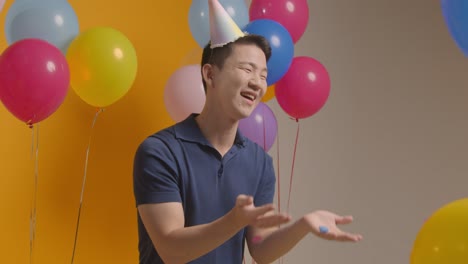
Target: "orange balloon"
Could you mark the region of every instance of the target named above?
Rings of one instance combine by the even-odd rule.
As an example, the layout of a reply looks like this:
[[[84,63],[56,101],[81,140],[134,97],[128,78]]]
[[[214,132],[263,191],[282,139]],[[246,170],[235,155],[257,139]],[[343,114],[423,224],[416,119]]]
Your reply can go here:
[[[275,86],[274,84],[268,87],[266,92],[262,99],[262,102],[267,102],[275,97]]]

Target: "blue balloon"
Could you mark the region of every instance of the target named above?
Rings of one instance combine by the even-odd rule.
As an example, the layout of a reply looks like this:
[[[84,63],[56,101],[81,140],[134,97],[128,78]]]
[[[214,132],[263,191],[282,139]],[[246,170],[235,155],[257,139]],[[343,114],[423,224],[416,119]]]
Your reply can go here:
[[[468,57],[468,0],[441,0],[442,12],[449,30],[450,34],[464,54],[464,55]]]
[[[41,39],[46,41],[60,49],[65,55],[69,45],[79,33],[78,19],[76,13],[67,0],[16,0],[8,11],[5,26],[6,39],[10,45],[19,40],[31,38]]]
[[[210,40],[209,12],[208,0],[193,0],[190,7],[189,14],[189,25],[192,35],[200,47],[204,48]],[[244,0],[219,0],[220,3],[238,26],[240,28],[245,27],[249,22],[249,15],[248,8]]]
[[[33,0],[15,0],[11,6],[9,7],[6,19],[6,21],[5,25],[11,23],[11,19],[26,8],[34,4],[37,6],[39,6],[40,5]]]
[[[267,39],[272,49],[272,55],[267,64],[268,69],[267,84],[272,85],[281,79],[287,72],[292,62],[294,55],[294,44],[291,36],[287,29],[279,23],[273,20],[267,19],[261,19],[250,22],[244,29],[247,33],[252,34],[261,35]]]

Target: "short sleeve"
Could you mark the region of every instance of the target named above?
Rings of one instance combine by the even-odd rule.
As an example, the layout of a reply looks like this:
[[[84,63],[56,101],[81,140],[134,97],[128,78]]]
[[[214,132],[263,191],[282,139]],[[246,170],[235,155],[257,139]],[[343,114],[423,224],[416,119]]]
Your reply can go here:
[[[273,201],[275,190],[276,179],[273,164],[272,158],[266,153],[263,166],[263,173],[256,193],[254,199],[255,206],[261,206],[266,204],[273,203]]]
[[[134,194],[137,205],[150,203],[181,202],[181,198],[179,186],[179,178],[177,174],[177,164],[168,144],[159,138],[152,136],[144,140],[137,149],[134,160],[133,176]]]

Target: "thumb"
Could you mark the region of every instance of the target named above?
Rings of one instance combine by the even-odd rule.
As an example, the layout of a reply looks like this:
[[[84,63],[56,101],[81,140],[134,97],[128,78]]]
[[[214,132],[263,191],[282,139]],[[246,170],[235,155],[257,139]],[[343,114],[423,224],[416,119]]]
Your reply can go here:
[[[244,195],[242,194],[237,197],[237,201],[236,202],[237,206],[244,206],[249,205],[253,203],[253,199],[252,196]]]

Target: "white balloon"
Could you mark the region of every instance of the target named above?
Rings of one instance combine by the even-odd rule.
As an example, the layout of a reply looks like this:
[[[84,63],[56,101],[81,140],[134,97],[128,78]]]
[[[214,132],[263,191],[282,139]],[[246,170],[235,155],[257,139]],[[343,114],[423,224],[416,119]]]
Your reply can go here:
[[[193,113],[200,113],[205,103],[206,97],[203,86],[201,74],[201,67],[198,65],[188,65],[180,68],[171,75],[166,84],[164,92],[164,101],[166,109],[171,117],[175,122],[179,122],[183,120]]]

